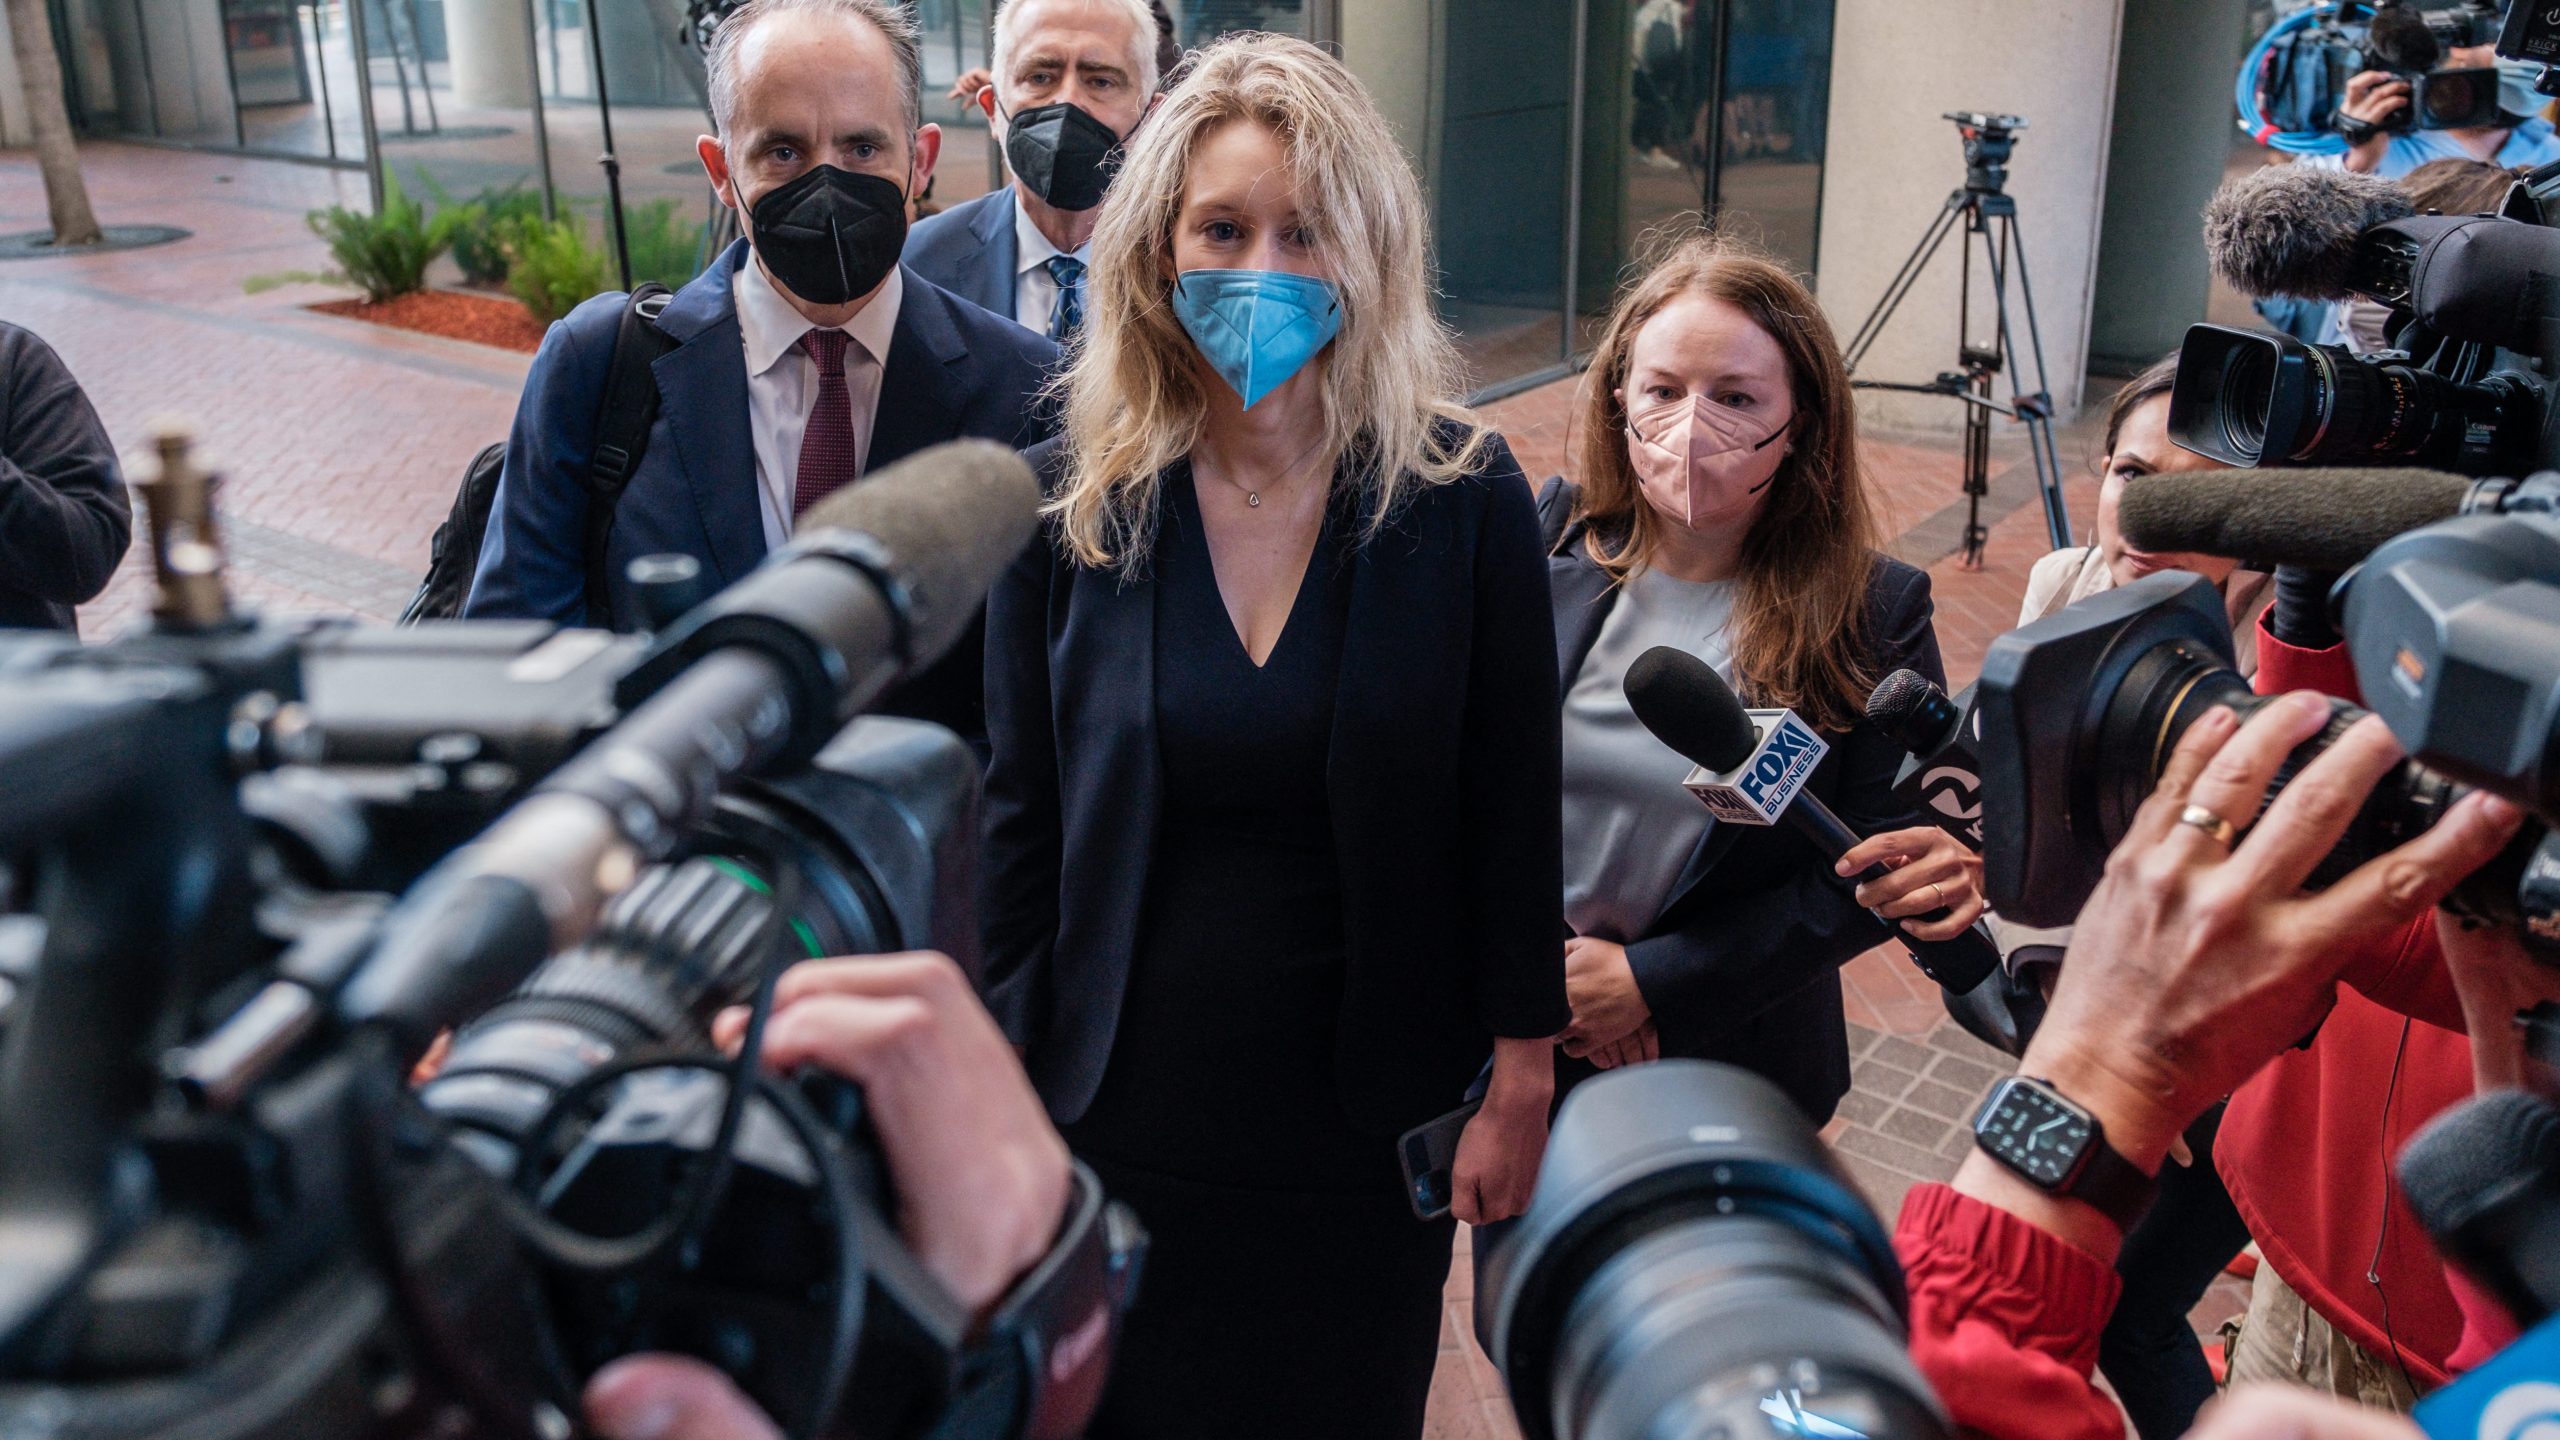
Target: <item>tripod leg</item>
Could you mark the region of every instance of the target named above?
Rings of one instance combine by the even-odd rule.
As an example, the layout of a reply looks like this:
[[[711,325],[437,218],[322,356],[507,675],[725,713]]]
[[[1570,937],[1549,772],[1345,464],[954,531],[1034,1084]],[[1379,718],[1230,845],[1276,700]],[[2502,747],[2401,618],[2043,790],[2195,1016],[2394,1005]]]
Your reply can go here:
[[[1988,533],[1982,519],[1982,504],[1988,493],[1990,433],[1990,412],[1984,405],[1966,405],[1963,490],[1967,498],[1967,518],[1963,538],[1961,567],[1970,571],[1982,568]],[[1972,371],[1971,388],[1975,394],[1987,399],[1990,391],[1990,372],[1977,368]]]
[[[1959,203],[1964,192],[1958,192],[1932,221],[1844,349],[1844,368],[1852,374],[1942,243],[1965,207]]]
[[[2014,215],[1997,216],[1999,236],[1985,235],[1985,248],[1989,258],[1998,332],[1995,340],[2000,354],[2010,369],[2012,406],[2027,426],[2033,465],[2053,549],[2065,548],[2070,542],[2070,527],[2057,448],[2051,432],[2051,400],[2022,247],[2017,247]],[[2030,392],[2023,382],[2006,297],[2007,262],[2013,249],[2030,336],[2035,388]]]

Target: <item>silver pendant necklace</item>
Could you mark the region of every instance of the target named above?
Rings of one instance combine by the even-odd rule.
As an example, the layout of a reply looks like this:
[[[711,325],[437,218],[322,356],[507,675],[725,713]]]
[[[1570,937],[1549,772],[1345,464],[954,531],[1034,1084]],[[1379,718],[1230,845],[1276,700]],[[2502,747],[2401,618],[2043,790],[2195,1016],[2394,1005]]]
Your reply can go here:
[[[1259,491],[1222,472],[1218,477],[1244,494],[1249,508],[1262,508],[1263,501]],[[1319,436],[1317,441],[1281,471],[1278,478],[1284,480],[1295,474],[1316,452],[1324,444],[1324,436]]]

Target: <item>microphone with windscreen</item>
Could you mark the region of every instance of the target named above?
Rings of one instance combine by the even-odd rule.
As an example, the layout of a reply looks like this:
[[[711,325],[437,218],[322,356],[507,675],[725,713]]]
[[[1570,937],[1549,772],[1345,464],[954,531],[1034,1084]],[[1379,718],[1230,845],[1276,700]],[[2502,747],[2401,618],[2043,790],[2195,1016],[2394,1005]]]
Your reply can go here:
[[[2145,476],[2127,485],[2119,502],[2119,525],[2128,543],[2159,554],[2192,553],[2237,559],[2262,566],[2291,565],[2326,571],[2347,570],[2396,535],[2462,514],[2560,513],[2560,472],[2542,472],[2522,481],[2495,479],[2475,481],[2423,469],[2350,467],[2168,473]]]
[[[1836,861],[1860,840],[1806,785],[1829,747],[1814,728],[1787,709],[1747,710],[1708,663],[1676,647],[1657,645],[1632,663],[1623,685],[1632,712],[1655,737],[1699,768],[1684,782],[1721,822],[1763,827],[1783,823],[1800,833],[1823,857]],[[1999,966],[1996,946],[1978,925],[1946,941],[1923,941],[1878,917],[1907,948],[1924,972],[1949,990],[1968,991]],[[1889,874],[1880,863],[1846,879],[1824,872],[1845,889]],[[1944,919],[1949,910],[1942,906],[1914,920]]]
[[[2396,1171],[2412,1206],[2438,1248],[2494,1294],[2524,1329],[2538,1324],[2560,1306],[2560,1109],[2525,1091],[2509,1090],[2483,1094],[2433,1119],[2401,1152]]]
[[[1895,779],[1896,795],[1977,853],[1982,848],[1982,799],[1979,763],[1974,747],[1973,691],[1954,697],[1919,672],[1905,668],[1894,671],[1876,686],[1866,703],[1866,717],[1908,754]]]

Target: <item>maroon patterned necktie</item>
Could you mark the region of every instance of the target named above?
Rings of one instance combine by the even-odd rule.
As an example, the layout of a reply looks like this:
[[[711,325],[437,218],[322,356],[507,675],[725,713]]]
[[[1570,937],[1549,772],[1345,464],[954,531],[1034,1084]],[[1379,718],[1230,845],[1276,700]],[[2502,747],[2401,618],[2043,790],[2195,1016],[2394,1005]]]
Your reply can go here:
[[[804,433],[798,460],[793,497],[793,513],[795,520],[817,501],[860,477],[860,457],[853,424],[844,357],[850,336],[839,330],[813,328],[801,337],[800,346],[817,364],[817,393]]]

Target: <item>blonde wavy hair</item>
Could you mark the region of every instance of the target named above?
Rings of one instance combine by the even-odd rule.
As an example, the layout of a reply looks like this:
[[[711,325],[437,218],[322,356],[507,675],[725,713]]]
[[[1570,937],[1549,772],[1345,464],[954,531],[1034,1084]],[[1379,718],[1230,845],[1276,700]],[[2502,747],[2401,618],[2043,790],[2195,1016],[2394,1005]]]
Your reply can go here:
[[[1833,331],[1809,290],[1782,264],[1738,241],[1692,230],[1658,236],[1649,265],[1619,293],[1582,383],[1576,420],[1579,481],[1575,518],[1587,520],[1586,553],[1620,582],[1648,568],[1665,523],[1644,498],[1627,449],[1628,408],[1623,398],[1635,339],[1646,323],[1677,299],[1692,295],[1712,296],[1738,308],[1779,344],[1788,362],[1793,413],[1791,446],[1743,543],[1732,623],[1734,665],[1750,704],[1797,709],[1824,729],[1845,730],[1857,721],[1874,681],[1866,623],[1866,593],[1880,531],[1859,460],[1854,395]]]
[[[1079,564],[1133,573],[1144,564],[1153,542],[1160,474],[1197,443],[1214,377],[1172,311],[1174,230],[1194,153],[1209,134],[1239,120],[1262,124],[1281,140],[1317,253],[1342,300],[1340,331],[1320,358],[1326,432],[1318,455],[1331,461],[1350,456],[1369,535],[1388,523],[1414,486],[1448,482],[1480,464],[1486,434],[1461,402],[1464,368],[1434,309],[1424,203],[1405,156],[1364,88],[1338,61],[1306,41],[1261,33],[1227,37],[1194,56],[1187,73],[1140,126],[1103,206],[1092,241],[1084,333],[1055,389],[1063,397],[1064,482],[1049,503],[1065,549]]]

